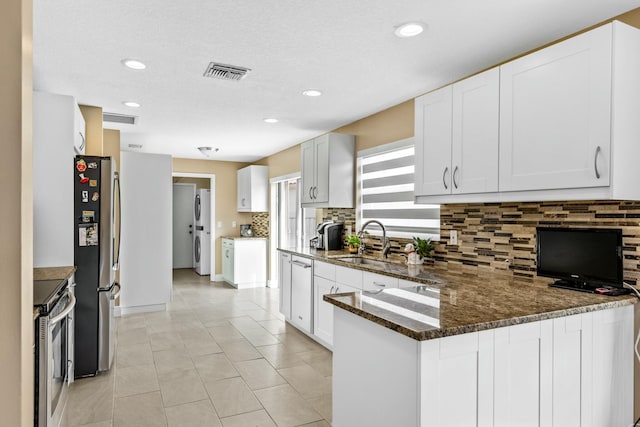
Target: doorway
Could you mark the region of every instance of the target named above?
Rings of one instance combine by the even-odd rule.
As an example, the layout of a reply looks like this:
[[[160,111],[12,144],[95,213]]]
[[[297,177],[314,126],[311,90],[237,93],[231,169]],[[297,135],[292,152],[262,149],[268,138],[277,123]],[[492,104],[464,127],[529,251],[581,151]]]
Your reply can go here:
[[[173,184],[173,269],[190,268],[194,268],[194,216],[193,203],[196,192],[196,184],[192,183],[174,183]]]
[[[195,227],[194,207],[195,193],[200,189],[210,189],[210,204],[209,215],[211,227],[209,235],[210,243],[209,259],[211,267],[210,281],[214,281],[216,278],[215,266],[216,254],[215,239],[216,241],[216,230],[213,226],[215,223],[215,174],[195,173],[187,173],[173,172],[173,184],[191,184],[195,187],[188,204],[181,200],[180,204],[184,203],[188,208],[183,206],[181,209],[189,209],[191,217],[191,221],[193,233],[189,235],[191,238],[188,252],[190,257],[190,263],[187,268],[194,268],[195,264],[194,248]],[[181,259],[186,263],[187,254],[181,254]],[[176,234],[175,223],[173,233]],[[174,205],[174,212],[176,208]]]

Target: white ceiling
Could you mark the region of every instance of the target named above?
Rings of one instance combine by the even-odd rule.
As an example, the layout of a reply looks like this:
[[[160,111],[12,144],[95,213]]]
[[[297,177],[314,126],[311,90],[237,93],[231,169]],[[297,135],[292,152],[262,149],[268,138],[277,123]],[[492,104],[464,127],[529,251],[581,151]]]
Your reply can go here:
[[[34,89],[75,96],[80,104],[101,106],[107,112],[138,115],[138,124],[115,127],[120,129],[123,150],[130,144],[143,144],[141,151],[171,154],[177,157],[203,158],[196,146],[220,147],[213,160],[254,161],[488,67],[546,43],[640,6],[640,0],[315,0],[34,0]],[[210,61],[249,67],[252,71],[242,82],[205,79],[202,74]],[[394,25],[415,20],[427,23],[427,31],[412,39],[399,39],[393,35]],[[121,59],[134,57],[146,63],[148,69],[136,72],[121,65]],[[309,88],[321,89],[325,94],[315,99],[300,94]],[[135,100],[143,106],[133,110],[121,102]],[[262,122],[268,116],[280,119],[276,125]]]

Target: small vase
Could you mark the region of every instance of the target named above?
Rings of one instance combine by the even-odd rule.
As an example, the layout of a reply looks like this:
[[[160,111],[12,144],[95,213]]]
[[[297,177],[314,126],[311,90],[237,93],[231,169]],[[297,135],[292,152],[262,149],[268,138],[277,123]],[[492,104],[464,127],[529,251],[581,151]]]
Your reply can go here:
[[[353,246],[349,245],[348,247],[349,253],[353,254],[357,254],[358,252],[358,247]]]

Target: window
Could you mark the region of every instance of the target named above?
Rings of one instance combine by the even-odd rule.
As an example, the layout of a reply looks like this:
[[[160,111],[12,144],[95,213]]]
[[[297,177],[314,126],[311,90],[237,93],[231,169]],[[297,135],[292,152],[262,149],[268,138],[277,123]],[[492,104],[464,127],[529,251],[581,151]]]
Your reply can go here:
[[[387,236],[405,238],[410,238],[417,236],[439,241],[440,227],[439,205],[414,204],[414,150],[413,139],[408,139],[358,152],[358,189],[357,226],[358,230],[366,221],[374,219],[384,224],[387,231]],[[374,228],[372,234],[379,234]]]

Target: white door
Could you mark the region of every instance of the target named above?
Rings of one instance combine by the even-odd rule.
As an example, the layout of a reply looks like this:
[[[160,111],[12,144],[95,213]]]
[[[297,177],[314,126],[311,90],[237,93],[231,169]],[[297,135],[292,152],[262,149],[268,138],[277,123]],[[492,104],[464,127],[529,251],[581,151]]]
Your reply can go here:
[[[609,186],[611,90],[611,63],[612,45],[611,26],[604,26],[597,29],[513,61],[501,66],[500,105],[500,191],[551,189]]]
[[[499,68],[494,68],[453,85],[452,154],[452,194],[465,193],[498,192],[499,129]]]
[[[329,173],[330,169],[329,158],[329,147],[330,149],[329,135],[323,135],[315,139],[315,166],[316,170],[315,174],[316,178],[315,188],[313,194],[315,203],[329,203]]]
[[[302,183],[301,203],[314,203],[313,195],[313,191],[315,187],[315,148],[314,139],[301,144],[301,151],[302,163],[301,167]]]
[[[235,283],[234,280],[235,271],[234,270],[235,265],[234,262],[234,248],[233,241],[224,239],[222,242],[222,262],[223,278],[226,282],[231,284]]]
[[[193,264],[194,218],[193,203],[195,195],[195,184],[187,184],[173,183],[173,268],[193,268]]]
[[[251,169],[248,167],[237,171],[237,211],[251,211]]]
[[[452,87],[448,86],[416,98],[415,103],[415,156],[416,160],[415,173],[415,196],[451,194],[452,188],[451,154],[452,130]]]

